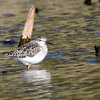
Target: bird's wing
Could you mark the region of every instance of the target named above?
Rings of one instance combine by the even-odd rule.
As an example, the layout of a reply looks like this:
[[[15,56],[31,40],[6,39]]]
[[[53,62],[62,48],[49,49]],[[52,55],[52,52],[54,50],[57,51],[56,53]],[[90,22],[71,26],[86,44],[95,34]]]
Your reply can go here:
[[[14,51],[13,51],[3,54],[10,57],[15,57],[24,58],[26,56],[32,57],[37,54],[40,50],[41,48],[38,43],[34,42],[29,42],[25,44],[20,46],[21,47],[19,47]]]

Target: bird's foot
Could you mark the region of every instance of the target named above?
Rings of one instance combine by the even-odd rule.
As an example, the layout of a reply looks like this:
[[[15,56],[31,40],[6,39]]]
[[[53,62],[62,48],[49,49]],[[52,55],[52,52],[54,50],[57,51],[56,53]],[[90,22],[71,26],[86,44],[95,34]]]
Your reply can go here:
[[[27,68],[29,70],[31,66],[29,64]]]

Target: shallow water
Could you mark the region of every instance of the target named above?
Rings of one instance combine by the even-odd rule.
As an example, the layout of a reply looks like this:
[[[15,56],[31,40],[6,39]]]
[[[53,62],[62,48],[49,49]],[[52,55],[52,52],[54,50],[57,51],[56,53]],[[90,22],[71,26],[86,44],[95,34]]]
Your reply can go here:
[[[100,100],[100,58],[95,56],[94,46],[100,43],[100,5],[96,0],[92,1],[97,4],[91,6],[87,6],[83,4],[83,0],[41,0],[42,1],[34,0],[18,0],[14,1],[8,0],[1,0],[0,3],[0,52],[8,52],[15,49],[18,45],[18,44],[28,12],[31,5],[37,6],[40,10],[39,14],[35,15],[35,20],[33,34],[32,39],[38,36],[43,35],[47,37],[49,41],[55,45],[48,45],[49,50],[48,54],[44,60],[40,64],[33,67],[29,70],[23,65],[19,62],[9,58],[7,58],[1,55],[0,58],[0,100],[58,100],[56,99],[63,100]],[[6,44],[3,42],[7,39],[12,39],[16,42],[13,44]]]

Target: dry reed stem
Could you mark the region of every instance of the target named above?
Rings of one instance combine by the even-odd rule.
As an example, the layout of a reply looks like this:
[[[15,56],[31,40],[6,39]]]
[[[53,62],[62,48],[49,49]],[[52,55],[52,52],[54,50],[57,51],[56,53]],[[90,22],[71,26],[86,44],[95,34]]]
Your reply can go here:
[[[33,26],[34,20],[35,11],[35,7],[33,6],[32,5],[29,11],[25,25],[22,33],[22,39],[26,39],[29,38],[30,39],[32,35]]]
[[[23,30],[22,35],[20,39],[20,41],[18,47],[30,41],[30,39],[32,35],[33,26],[34,22],[35,11],[35,7],[33,6],[32,5],[29,11],[25,25]]]

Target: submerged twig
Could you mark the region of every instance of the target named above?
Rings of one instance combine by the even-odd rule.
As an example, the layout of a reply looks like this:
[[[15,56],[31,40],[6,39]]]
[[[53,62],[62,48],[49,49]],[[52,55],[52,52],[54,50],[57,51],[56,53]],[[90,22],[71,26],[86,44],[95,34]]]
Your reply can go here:
[[[100,51],[100,46],[94,46],[95,50],[96,56],[98,56]]]
[[[92,0],[85,0],[84,3],[84,4],[89,5],[94,5],[96,3],[92,3]],[[100,3],[100,0],[99,1]]]
[[[92,5],[91,0],[85,0],[84,3],[84,4],[88,5]]]

